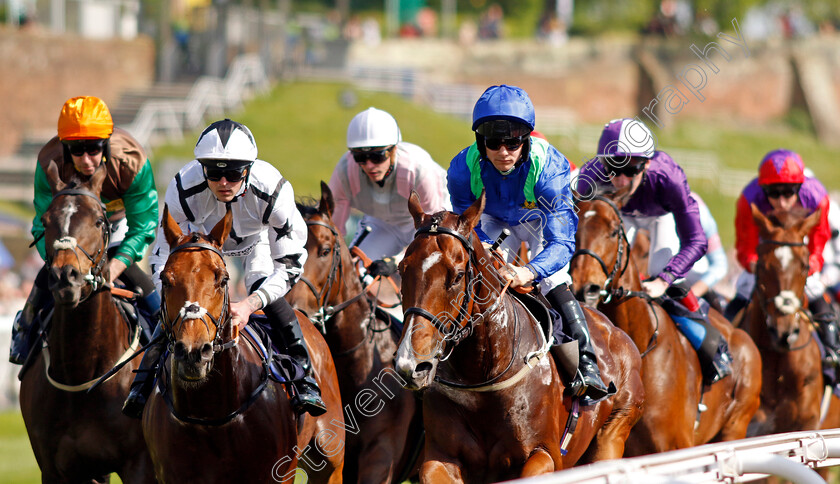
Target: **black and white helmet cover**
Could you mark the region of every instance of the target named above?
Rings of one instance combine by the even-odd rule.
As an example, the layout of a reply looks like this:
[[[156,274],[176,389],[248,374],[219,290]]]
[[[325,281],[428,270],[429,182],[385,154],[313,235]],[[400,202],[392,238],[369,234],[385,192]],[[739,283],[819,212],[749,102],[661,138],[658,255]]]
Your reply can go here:
[[[196,144],[194,151],[195,158],[202,164],[209,168],[234,169],[240,169],[251,165],[257,158],[258,151],[253,135],[245,125],[228,119],[224,119],[210,124],[201,134]]]

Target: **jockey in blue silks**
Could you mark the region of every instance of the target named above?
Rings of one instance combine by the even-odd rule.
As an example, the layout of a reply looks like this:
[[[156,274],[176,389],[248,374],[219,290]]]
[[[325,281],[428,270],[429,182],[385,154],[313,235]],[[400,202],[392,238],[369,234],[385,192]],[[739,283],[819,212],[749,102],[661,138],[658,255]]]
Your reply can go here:
[[[502,85],[488,87],[474,106],[472,127],[477,141],[454,156],[448,171],[448,187],[453,209],[457,213],[463,213],[485,190],[486,204],[476,231],[483,244],[489,246],[505,227],[512,232],[502,245],[510,261],[523,241],[527,242],[533,259],[525,265],[515,266],[509,263],[501,271],[501,276],[515,288],[536,281],[552,306],[561,314],[564,324],[563,331],[578,341],[580,358],[578,370],[570,386],[593,401],[601,400],[614,392],[614,386],[607,388],[601,378],[584,313],[569,289],[568,263],[575,249],[575,235],[578,219],[574,211],[569,178],[570,166],[566,158],[545,140],[530,136],[535,126],[534,108],[526,92],[518,87]],[[551,349],[558,361],[563,361],[557,353],[557,344]],[[555,342],[561,341],[556,331]]]

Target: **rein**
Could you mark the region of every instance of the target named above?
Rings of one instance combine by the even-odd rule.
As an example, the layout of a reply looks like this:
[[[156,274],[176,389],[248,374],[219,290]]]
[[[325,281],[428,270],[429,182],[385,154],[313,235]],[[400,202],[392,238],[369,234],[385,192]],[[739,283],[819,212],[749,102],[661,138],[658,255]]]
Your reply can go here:
[[[466,291],[467,297],[463,300],[459,313],[461,318],[451,324],[457,328],[449,331],[451,327],[425,309],[418,307],[409,307],[404,312],[404,320],[407,320],[409,315],[414,314],[429,320],[432,324],[451,344],[445,356],[440,356],[439,361],[446,361],[451,355],[457,345],[473,331],[476,319],[484,320],[488,314],[495,312],[500,306],[510,282],[505,285],[495,302],[486,310],[478,314],[476,318],[470,316],[475,305],[473,290],[475,280],[481,278],[481,274],[475,275],[474,271],[477,266],[475,251],[471,243],[473,236],[471,232],[469,240],[457,232],[446,227],[440,227],[439,219],[433,219],[431,226],[418,229],[415,234],[415,238],[421,235],[448,235],[456,238],[468,253]],[[512,386],[521,380],[537,363],[532,363],[533,359],[538,361],[547,354],[551,342],[547,340],[542,331],[538,331],[543,342],[539,350],[529,353],[525,358],[525,365],[512,377],[500,383],[496,383],[509,372],[517,358],[521,337],[521,328],[518,313],[514,310],[514,351],[508,364],[502,372],[486,381],[478,384],[467,384],[451,381],[435,376],[435,382],[445,386],[461,390],[480,392],[498,391]],[[461,324],[464,318],[468,318],[465,324]]]

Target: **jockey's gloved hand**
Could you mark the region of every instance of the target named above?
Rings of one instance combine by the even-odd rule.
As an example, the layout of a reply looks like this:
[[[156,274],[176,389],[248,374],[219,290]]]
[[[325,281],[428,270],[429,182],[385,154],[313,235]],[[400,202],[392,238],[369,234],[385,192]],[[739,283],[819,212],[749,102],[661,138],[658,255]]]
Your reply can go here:
[[[396,261],[391,257],[387,257],[382,259],[373,261],[367,268],[368,274],[374,277],[379,276],[387,277],[396,272],[397,268]]]

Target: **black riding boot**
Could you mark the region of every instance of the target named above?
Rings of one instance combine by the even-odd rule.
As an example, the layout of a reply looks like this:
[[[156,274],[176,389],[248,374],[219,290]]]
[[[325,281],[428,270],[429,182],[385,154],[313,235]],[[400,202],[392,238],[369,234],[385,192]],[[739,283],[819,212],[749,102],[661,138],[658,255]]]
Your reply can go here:
[[[723,314],[728,321],[732,322],[739,312],[745,307],[746,307],[749,301],[748,299],[736,294],[736,296],[727,304]]]
[[[272,328],[272,337],[286,343],[288,354],[300,364],[305,373],[304,379],[294,384],[298,391],[291,403],[299,413],[307,412],[313,416],[319,416],[326,412],[326,407],[321,397],[320,390],[312,374],[312,368],[311,361],[306,343],[297,320],[288,321],[280,320]]]
[[[122,408],[122,412],[127,416],[139,419],[142,417],[143,409],[150,394],[153,388],[155,380],[154,375],[157,371],[160,358],[166,346],[166,339],[163,334],[163,326],[157,323],[152,337],[152,341],[157,341],[153,345],[147,348],[144,354],[138,369],[134,370],[136,374],[130,388],[130,391]]]
[[[819,298],[809,301],[809,308],[816,324],[818,333],[823,344],[826,350],[826,355],[823,361],[824,365],[831,367],[840,366],[840,330],[838,329],[837,316],[832,306],[823,296]]]
[[[34,284],[22,310],[18,311],[15,317],[12,332],[12,336],[9,361],[14,364],[23,364],[30,352],[31,348],[30,334],[32,331],[32,326],[37,312],[47,299],[49,291],[39,288],[37,284]]]
[[[601,378],[584,313],[577,300],[573,296],[565,283],[549,291],[546,298],[557,311],[561,314],[564,325],[564,332],[568,335],[577,340],[579,348],[579,358],[578,371],[571,384],[573,393],[588,397],[595,402],[608,396],[610,392]],[[552,353],[560,346],[556,345],[552,347]]]

